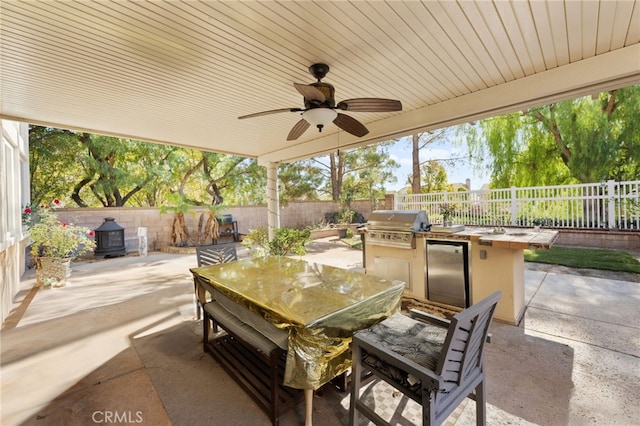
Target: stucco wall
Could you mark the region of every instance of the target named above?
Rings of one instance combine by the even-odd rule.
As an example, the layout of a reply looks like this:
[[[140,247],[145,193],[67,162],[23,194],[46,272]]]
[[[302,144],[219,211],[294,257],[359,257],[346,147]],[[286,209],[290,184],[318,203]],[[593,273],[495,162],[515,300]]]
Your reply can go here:
[[[21,214],[22,206],[29,202],[28,157],[28,126],[24,123],[5,120],[0,120],[0,241],[0,316],[3,322],[13,307],[14,298],[20,290],[20,277],[24,270],[24,248],[26,235],[22,234]]]
[[[147,241],[149,250],[158,250],[163,246],[170,243],[172,226],[175,215],[171,212],[162,215],[159,208],[125,208],[83,208],[61,209],[57,211],[59,219],[92,229],[99,227],[103,222],[105,217],[113,217],[118,224],[125,228],[125,244],[128,251],[134,251],[138,249],[138,227],[147,227]],[[340,205],[329,201],[318,201],[314,202],[292,202],[280,207],[280,223],[282,227],[297,228],[318,225],[323,221],[325,213],[342,210]],[[231,206],[221,211],[220,214],[231,214],[234,220],[238,222],[238,230],[242,235],[260,226],[267,226],[267,206]],[[191,214],[185,214],[185,220],[189,229],[195,229],[200,215],[206,209],[194,209]],[[371,203],[367,200],[352,202],[352,208],[367,217],[371,212]]]

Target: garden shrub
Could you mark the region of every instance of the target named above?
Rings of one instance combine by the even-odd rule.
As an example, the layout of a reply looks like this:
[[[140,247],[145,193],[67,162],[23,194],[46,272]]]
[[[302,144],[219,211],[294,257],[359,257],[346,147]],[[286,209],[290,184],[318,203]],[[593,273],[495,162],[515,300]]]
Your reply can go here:
[[[276,228],[273,241],[268,241],[268,229],[262,226],[250,231],[244,238],[241,244],[249,249],[251,256],[255,257],[269,255],[276,255],[285,256],[289,254],[298,255],[302,255],[306,254],[306,249],[305,244],[311,242],[311,234],[309,230],[300,230],[289,228]]]

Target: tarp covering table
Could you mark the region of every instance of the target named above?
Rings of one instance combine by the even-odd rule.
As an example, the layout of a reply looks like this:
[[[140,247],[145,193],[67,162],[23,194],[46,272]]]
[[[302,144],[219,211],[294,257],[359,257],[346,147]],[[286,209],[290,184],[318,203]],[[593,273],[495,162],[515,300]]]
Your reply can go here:
[[[260,316],[277,327],[289,331],[288,349],[284,380],[284,385],[301,389],[316,389],[348,369],[351,363],[349,347],[352,334],[356,331],[370,326],[398,311],[404,286],[403,282],[389,280],[357,272],[286,257],[271,256],[190,269],[194,276],[199,299],[203,303],[207,286],[211,286],[237,303]]]

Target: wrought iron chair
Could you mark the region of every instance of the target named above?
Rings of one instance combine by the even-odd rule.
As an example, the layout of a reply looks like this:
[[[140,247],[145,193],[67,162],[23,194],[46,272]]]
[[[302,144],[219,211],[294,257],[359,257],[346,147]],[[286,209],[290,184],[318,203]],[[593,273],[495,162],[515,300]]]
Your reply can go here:
[[[230,262],[238,260],[236,245],[233,243],[226,243],[224,244],[220,244],[197,246],[196,251],[197,263],[198,267],[210,265]],[[195,302],[197,319],[201,319],[201,306],[196,294],[196,298]],[[194,294],[196,289],[194,283]]]
[[[354,333],[352,347],[352,373],[350,413],[350,425],[357,424],[358,411],[378,425],[389,424],[360,398],[361,385],[368,379],[379,377],[421,405],[423,412],[423,425],[440,425],[466,397],[476,400],[476,421],[478,425],[486,425],[484,374],[484,345],[495,308],[503,293],[499,291],[457,314],[449,321],[434,317],[423,312],[411,310],[411,317],[398,313],[368,329]]]

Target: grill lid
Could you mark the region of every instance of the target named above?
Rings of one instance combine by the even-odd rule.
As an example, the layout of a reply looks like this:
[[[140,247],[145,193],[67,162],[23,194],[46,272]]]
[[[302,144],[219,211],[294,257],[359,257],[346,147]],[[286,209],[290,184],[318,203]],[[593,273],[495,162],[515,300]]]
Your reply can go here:
[[[368,220],[367,225],[367,230],[381,230],[410,231],[414,232],[421,231],[425,231],[429,230],[431,226],[426,212],[422,210],[378,210],[371,213]]]

